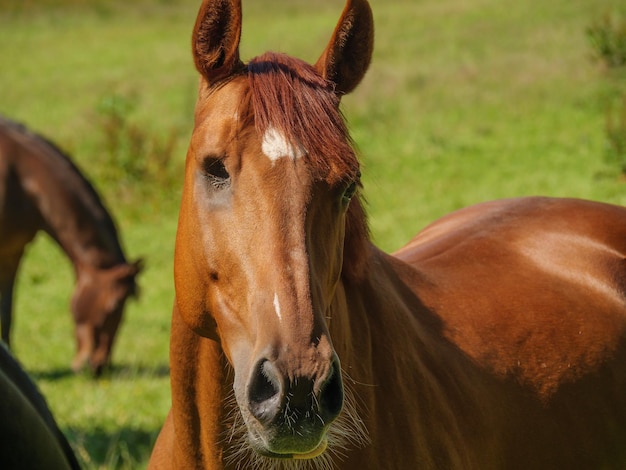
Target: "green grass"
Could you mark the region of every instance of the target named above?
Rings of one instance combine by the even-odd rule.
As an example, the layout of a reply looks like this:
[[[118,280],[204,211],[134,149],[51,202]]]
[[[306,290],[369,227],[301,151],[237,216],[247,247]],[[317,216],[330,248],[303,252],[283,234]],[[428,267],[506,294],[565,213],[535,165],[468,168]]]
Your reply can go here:
[[[14,2],[0,0],[0,111],[49,136],[72,154],[79,165],[93,179],[117,220],[129,257],[145,257],[147,266],[141,278],[142,298],[130,304],[114,351],[114,370],[100,381],[68,372],[74,347],[68,301],[74,284],[70,263],[50,241],[41,236],[31,246],[22,267],[18,284],[14,337],[15,352],[43,390],[57,418],[87,468],[143,468],[169,406],[168,359],[169,318],[173,299],[172,262],[180,177],[175,184],[147,184],[138,189],[105,178],[101,102],[117,95],[134,101],[127,120],[158,140],[173,130],[177,137],[171,171],[180,176],[191,125],[197,78],[191,61],[189,39],[199,1],[46,0]],[[593,61],[584,31],[597,17],[620,5],[621,0],[571,0],[502,2],[497,0],[373,0],[377,34],[373,66],[359,90],[344,99],[344,110],[361,155],[373,237],[382,248],[394,251],[431,220],[459,207],[494,198],[535,194],[574,196],[626,204],[626,190],[615,169],[605,166],[604,122],[607,93],[602,70]],[[243,58],[271,49],[287,52],[313,62],[322,51],[343,6],[341,0],[269,0],[265,2],[244,2]]]

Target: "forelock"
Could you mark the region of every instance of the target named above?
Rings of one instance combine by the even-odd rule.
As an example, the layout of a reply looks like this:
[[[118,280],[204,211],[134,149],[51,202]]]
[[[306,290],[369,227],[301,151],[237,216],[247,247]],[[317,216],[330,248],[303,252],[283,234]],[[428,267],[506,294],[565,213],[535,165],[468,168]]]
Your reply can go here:
[[[339,110],[339,98],[335,92],[333,84],[319,75],[313,67],[301,60],[277,53],[267,53],[252,60],[248,65],[248,75],[255,125],[259,135],[263,135],[270,129],[283,135],[293,147],[302,148],[316,178],[326,180],[331,184],[344,180],[355,179],[360,169],[344,119]]]

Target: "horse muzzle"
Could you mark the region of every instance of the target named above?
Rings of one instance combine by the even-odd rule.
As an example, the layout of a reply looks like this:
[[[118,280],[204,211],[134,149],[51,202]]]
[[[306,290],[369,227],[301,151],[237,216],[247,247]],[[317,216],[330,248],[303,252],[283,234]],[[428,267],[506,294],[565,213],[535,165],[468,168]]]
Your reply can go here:
[[[343,406],[344,394],[339,362],[335,354],[325,367],[320,367],[323,373],[294,376],[286,374],[278,361],[272,361],[265,359],[258,361],[252,371],[246,387],[246,408],[247,412],[243,413],[248,428],[250,445],[258,453],[267,457],[303,459],[315,458],[326,450],[328,428],[341,412]]]

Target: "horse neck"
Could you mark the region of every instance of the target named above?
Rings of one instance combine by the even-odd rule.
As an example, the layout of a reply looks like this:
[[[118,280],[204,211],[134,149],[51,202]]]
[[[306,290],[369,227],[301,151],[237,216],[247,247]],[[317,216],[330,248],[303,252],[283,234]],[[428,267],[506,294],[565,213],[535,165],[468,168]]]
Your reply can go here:
[[[226,361],[220,344],[213,340],[201,337],[189,329],[178,311],[176,302],[174,302],[170,340],[170,354],[172,401],[172,418],[174,422],[173,432],[178,443],[172,450],[172,456],[177,468],[222,468],[222,454],[212,446],[223,439],[229,401],[226,397],[232,394],[232,376],[228,376]],[[213,418],[206,419],[207,415]]]
[[[372,441],[386,440],[385,429],[406,429],[406,434],[389,448],[389,459],[406,454],[408,467],[417,454],[404,451],[413,447],[421,460],[425,462],[425,468],[436,468],[443,458],[450,464],[440,468],[468,468],[463,454],[453,455],[449,449],[463,449],[470,436],[464,435],[459,422],[465,419],[471,422],[479,415],[487,414],[484,403],[489,401],[483,374],[445,338],[442,320],[421,302],[414,285],[428,285],[427,277],[407,264],[371,246],[369,272],[358,282],[342,281],[339,285],[331,313],[330,330],[345,376],[346,386],[351,387],[362,402],[361,414],[369,431]],[[442,446],[449,448],[445,457],[432,451]],[[415,423],[425,425],[421,430]],[[437,422],[436,430],[431,426]],[[390,412],[390,407],[398,412]]]
[[[413,349],[417,343],[436,350],[434,356],[440,355],[438,349],[447,347],[442,334],[440,321],[437,316],[422,304],[414,288],[406,282],[406,277],[413,277],[411,284],[428,283],[427,279],[417,270],[397,259],[384,253],[370,243],[368,257],[368,271],[357,280],[342,279],[335,298],[330,326],[333,342],[339,340],[339,349],[343,343],[349,345],[345,352],[349,358],[386,344],[386,335],[394,335],[393,343],[400,346],[389,352],[403,355],[402,342],[406,341],[406,346]]]
[[[22,172],[22,180],[26,191],[32,200],[44,223],[42,227],[59,245],[68,256],[79,273],[82,267],[107,268],[125,261],[113,220],[93,188],[71,161],[52,144],[39,136],[35,136],[36,141],[31,141],[28,147],[31,151],[26,152],[17,164],[18,170]]]

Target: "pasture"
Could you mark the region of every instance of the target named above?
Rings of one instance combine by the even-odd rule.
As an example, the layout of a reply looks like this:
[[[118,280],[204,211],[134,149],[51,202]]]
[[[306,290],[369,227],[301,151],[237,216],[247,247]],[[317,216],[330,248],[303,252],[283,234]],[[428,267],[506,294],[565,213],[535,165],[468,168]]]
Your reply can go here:
[[[68,301],[74,279],[68,262],[53,244],[41,236],[32,246],[22,267],[16,294],[14,351],[43,390],[56,417],[86,468],[143,468],[169,405],[168,342],[170,311],[173,298],[172,261],[182,163],[191,125],[196,79],[188,43],[199,2],[47,0],[4,5],[0,8],[0,88],[4,92],[0,112],[50,137],[71,154],[100,191],[117,221],[128,257],[144,256],[147,268],[140,278],[142,298],[130,304],[115,347],[113,371],[97,382],[86,375],[73,376],[69,368],[73,350]],[[452,210],[480,201],[503,197],[537,194],[581,197],[626,205],[626,186],[603,161],[606,90],[602,70],[591,59],[584,31],[593,19],[618,5],[618,0],[533,2],[525,0],[512,5],[492,0],[446,1],[372,0],[377,32],[373,66],[361,87],[344,101],[344,111],[363,160],[364,183],[374,240],[385,250],[397,249],[425,224]],[[275,0],[244,3],[243,57],[248,58],[270,48],[314,61],[331,31],[344,3],[338,0],[316,2]],[[112,117],[107,103],[122,103],[116,112],[140,131],[146,155],[131,155],[127,149],[114,161],[107,157],[107,117]],[[128,158],[158,158],[164,146],[173,155],[166,167],[127,178],[106,167],[114,162],[132,165]]]

